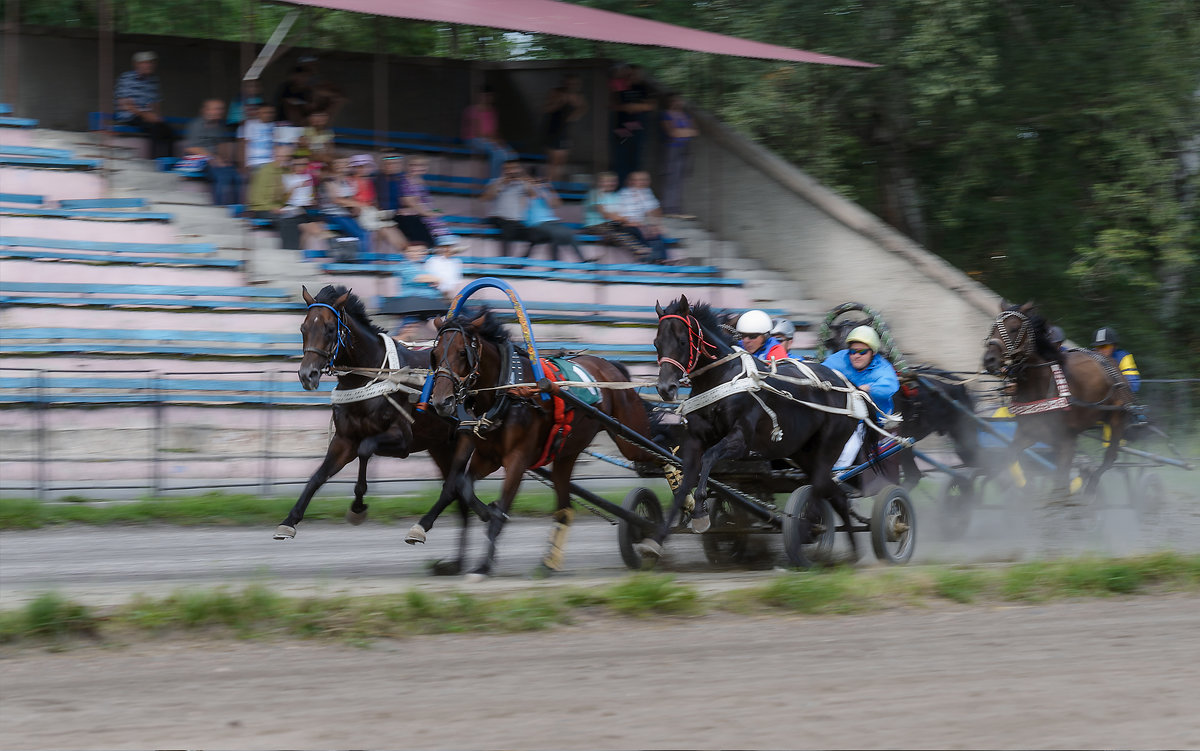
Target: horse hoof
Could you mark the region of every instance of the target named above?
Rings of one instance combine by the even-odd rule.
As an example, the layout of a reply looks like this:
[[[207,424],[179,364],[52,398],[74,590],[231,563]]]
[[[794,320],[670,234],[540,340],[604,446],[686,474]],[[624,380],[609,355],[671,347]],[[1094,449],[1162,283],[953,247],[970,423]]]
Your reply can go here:
[[[707,514],[700,517],[693,517],[691,521],[691,525],[693,532],[702,534],[710,528],[710,518]]]
[[[638,554],[644,558],[661,558],[663,550],[661,545],[652,539],[644,539],[634,545],[634,549]]]
[[[414,524],[407,533],[404,541],[410,545],[414,545],[418,543],[424,544],[426,541],[426,530],[419,524]]]
[[[367,509],[365,506],[362,511],[356,512],[352,509],[348,509],[345,515],[345,520],[351,525],[358,526],[364,523],[367,518]]]
[[[489,576],[486,574],[478,572],[471,572],[464,576],[464,582],[468,584],[476,584],[484,582],[488,580]]]
[[[279,525],[274,532],[273,539],[278,540],[284,540],[293,539],[296,534],[296,530],[294,527],[286,525]]]
[[[438,576],[452,576],[461,573],[462,564],[458,561],[449,561],[439,560],[432,563],[430,567],[431,573]]]

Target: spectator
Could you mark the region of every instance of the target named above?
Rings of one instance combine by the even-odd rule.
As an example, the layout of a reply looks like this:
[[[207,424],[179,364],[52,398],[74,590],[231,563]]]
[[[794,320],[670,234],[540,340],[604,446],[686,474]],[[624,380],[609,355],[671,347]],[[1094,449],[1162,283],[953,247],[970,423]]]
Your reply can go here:
[[[596,185],[588,194],[585,200],[584,224],[583,233],[600,236],[605,243],[627,248],[637,255],[649,255],[650,249],[638,241],[634,235],[623,228],[618,211],[618,182],[614,172],[601,172],[596,179]]]
[[[691,141],[698,133],[692,120],[685,110],[683,97],[678,94],[671,94],[667,100],[668,104],[660,119],[666,137],[665,150],[665,175],[663,195],[663,208],[666,216],[683,219],[694,219],[695,217],[683,213],[683,183],[689,167]]]
[[[614,89],[614,108],[616,113],[615,146],[613,153],[613,170],[617,173],[619,182],[624,183],[632,172],[639,171],[650,112],[654,109],[649,88],[644,79],[644,71],[640,65],[629,65],[623,85]]]
[[[242,81],[239,95],[230,104],[226,123],[230,128],[235,130],[248,120],[254,117],[247,112],[247,104],[252,101],[258,104],[262,104],[261,85],[257,79]]]
[[[329,115],[326,111],[316,111],[307,116],[307,124],[304,128],[299,144],[300,153],[307,155],[313,162],[323,164],[331,162],[335,135],[333,130],[328,127]]]
[[[421,275],[416,277],[416,281],[433,284],[444,295],[448,298],[453,297],[464,284],[462,260],[454,256],[461,250],[460,246],[452,244],[438,245],[437,251],[426,259],[423,266]]]
[[[147,134],[150,140],[152,158],[171,157],[176,136],[172,127],[166,123],[161,114],[161,103],[159,80],[155,73],[157,54],[150,51],[142,51],[133,56],[133,70],[122,73],[118,79],[114,93],[114,122],[135,127]]]
[[[558,260],[559,245],[570,245],[580,262],[589,262],[581,252],[573,229],[561,221],[553,210],[561,204],[561,200],[546,180],[534,178],[530,181],[534,189],[534,194],[529,200],[526,223],[529,228],[529,245],[525,257],[531,257],[534,245],[545,243],[549,246],[550,260],[554,261]]]
[[[630,233],[640,245],[645,246],[651,261],[657,263],[667,262],[666,248],[659,224],[661,212],[658,202],[649,186],[650,182],[649,174],[644,171],[637,171],[630,174],[625,188],[618,192],[615,213],[621,230]],[[634,255],[644,255],[636,250]]]
[[[273,105],[260,103],[260,100],[252,99],[246,102],[246,113],[248,118],[237,131],[239,147],[246,174],[252,174],[260,166],[271,163],[276,139],[275,109]]]
[[[462,137],[466,144],[489,157],[489,179],[495,179],[501,174],[505,162],[516,158],[517,154],[499,137],[497,114],[493,104],[493,93],[490,87],[485,86],[477,93],[474,103],[465,109],[462,120]]]
[[[254,218],[269,220],[280,233],[281,247],[288,249],[301,249],[301,232],[309,233],[305,228],[310,221],[307,212],[313,198],[311,178],[303,171],[307,164],[307,159],[292,159],[290,147],[282,145],[274,148],[272,160],[255,171],[250,181],[247,193],[247,209]]]
[[[356,238],[359,252],[370,252],[370,237],[356,219],[363,206],[353,198],[357,187],[351,176],[347,158],[336,158],[332,163],[325,178],[321,183],[318,200],[321,214],[332,228],[343,236]],[[346,252],[338,252],[339,260],[347,260],[356,254]]]
[[[402,193],[405,171],[405,158],[399,154],[392,153],[383,157],[377,188],[381,207],[398,213],[403,208]]]
[[[229,205],[237,202],[241,191],[240,176],[232,158],[233,145],[230,141],[229,133],[224,123],[225,105],[221,99],[208,99],[203,102],[200,115],[189,123],[184,140],[184,153],[191,158],[204,160],[203,174],[211,182],[213,202],[217,205]]]
[[[371,156],[363,153],[351,158],[349,163],[352,171],[352,179],[355,185],[354,200],[361,206],[357,218],[360,226],[374,237],[382,238],[386,243],[398,252],[403,251],[407,245],[405,237],[395,226],[392,212],[379,210],[374,177],[375,163]]]
[[[548,161],[547,178],[551,184],[562,179],[571,143],[570,138],[570,126],[587,111],[587,103],[580,94],[581,83],[578,75],[569,74],[564,77],[562,85],[551,90],[544,108],[545,120],[545,135]]]
[[[287,202],[283,215],[298,217],[300,230],[303,237],[302,248],[310,247],[310,242],[314,240],[327,240],[332,234],[326,227],[317,208],[316,178],[312,174],[310,161],[306,158],[293,155],[290,164],[290,169],[283,177],[283,181]],[[284,150],[290,150],[294,147],[283,145]]]
[[[429,248],[446,245],[458,245],[462,242],[459,237],[453,234],[441,217],[441,213],[433,204],[431,194],[423,178],[428,169],[428,160],[425,156],[417,155],[409,158],[407,168],[401,180],[400,196],[401,206],[396,222],[401,231],[410,241]]]
[[[526,241],[530,239],[529,229],[525,223],[528,212],[529,201],[537,192],[518,161],[512,160],[504,163],[502,175],[489,183],[482,194],[483,200],[492,202],[487,221],[500,230],[501,256],[509,256],[509,244],[514,241]]]

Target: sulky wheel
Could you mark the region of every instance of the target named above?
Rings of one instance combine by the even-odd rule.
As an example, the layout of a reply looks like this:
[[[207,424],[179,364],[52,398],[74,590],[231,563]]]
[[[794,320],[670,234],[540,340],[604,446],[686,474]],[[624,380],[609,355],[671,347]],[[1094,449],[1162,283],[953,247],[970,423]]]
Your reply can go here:
[[[621,518],[618,522],[618,541],[621,558],[627,567],[634,570],[641,570],[645,567],[653,567],[657,562],[657,558],[643,557],[634,547],[646,536],[643,529]],[[622,503],[622,508],[650,522],[657,528],[661,526],[664,519],[662,507],[653,491],[639,486],[628,493]]]
[[[720,500],[715,503],[712,513],[712,527],[701,536],[702,546],[707,560],[715,566],[730,566],[744,563],[749,549],[749,534],[743,531],[729,531],[745,527],[744,515],[738,512],[728,500]]]
[[[894,484],[885,488],[876,496],[871,523],[870,534],[873,548],[878,559],[893,564],[903,564],[910,560],[915,549],[916,531],[914,507],[906,491]]]
[[[784,548],[789,564],[799,568],[806,568],[831,562],[837,527],[833,509],[826,499],[814,497],[812,486],[804,485],[793,491],[786,502],[782,528]]]
[[[938,520],[938,528],[943,540],[951,541],[960,539],[968,529],[976,500],[974,482],[969,479],[953,477],[944,487],[940,502]]]

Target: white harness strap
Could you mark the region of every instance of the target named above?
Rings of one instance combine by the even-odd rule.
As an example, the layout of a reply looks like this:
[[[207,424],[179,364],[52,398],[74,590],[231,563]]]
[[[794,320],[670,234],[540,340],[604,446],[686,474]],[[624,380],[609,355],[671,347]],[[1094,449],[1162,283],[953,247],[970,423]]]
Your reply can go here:
[[[405,391],[411,394],[419,393],[419,390],[405,384],[388,379],[383,372],[370,383],[360,388],[346,390],[334,389],[330,394],[331,404],[338,404],[362,401],[382,396],[403,416],[412,423],[413,418],[389,395],[398,391]],[[399,358],[395,343],[387,334],[379,333],[384,342],[386,356],[380,370],[396,371],[400,369]]]

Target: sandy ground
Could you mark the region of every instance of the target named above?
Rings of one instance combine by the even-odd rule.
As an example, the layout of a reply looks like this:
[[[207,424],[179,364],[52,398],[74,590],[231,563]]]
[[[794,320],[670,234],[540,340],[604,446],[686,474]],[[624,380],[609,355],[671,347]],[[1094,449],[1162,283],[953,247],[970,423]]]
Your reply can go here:
[[[305,642],[166,642],[116,648],[82,648],[59,653],[21,651],[0,660],[3,711],[0,715],[0,746],[7,748],[618,748],[1200,748],[1200,596],[1124,597],[1029,607],[942,607],[859,616],[746,618],[726,615],[652,622],[606,618],[544,633],[489,636],[441,636],[377,642],[365,647]]]

